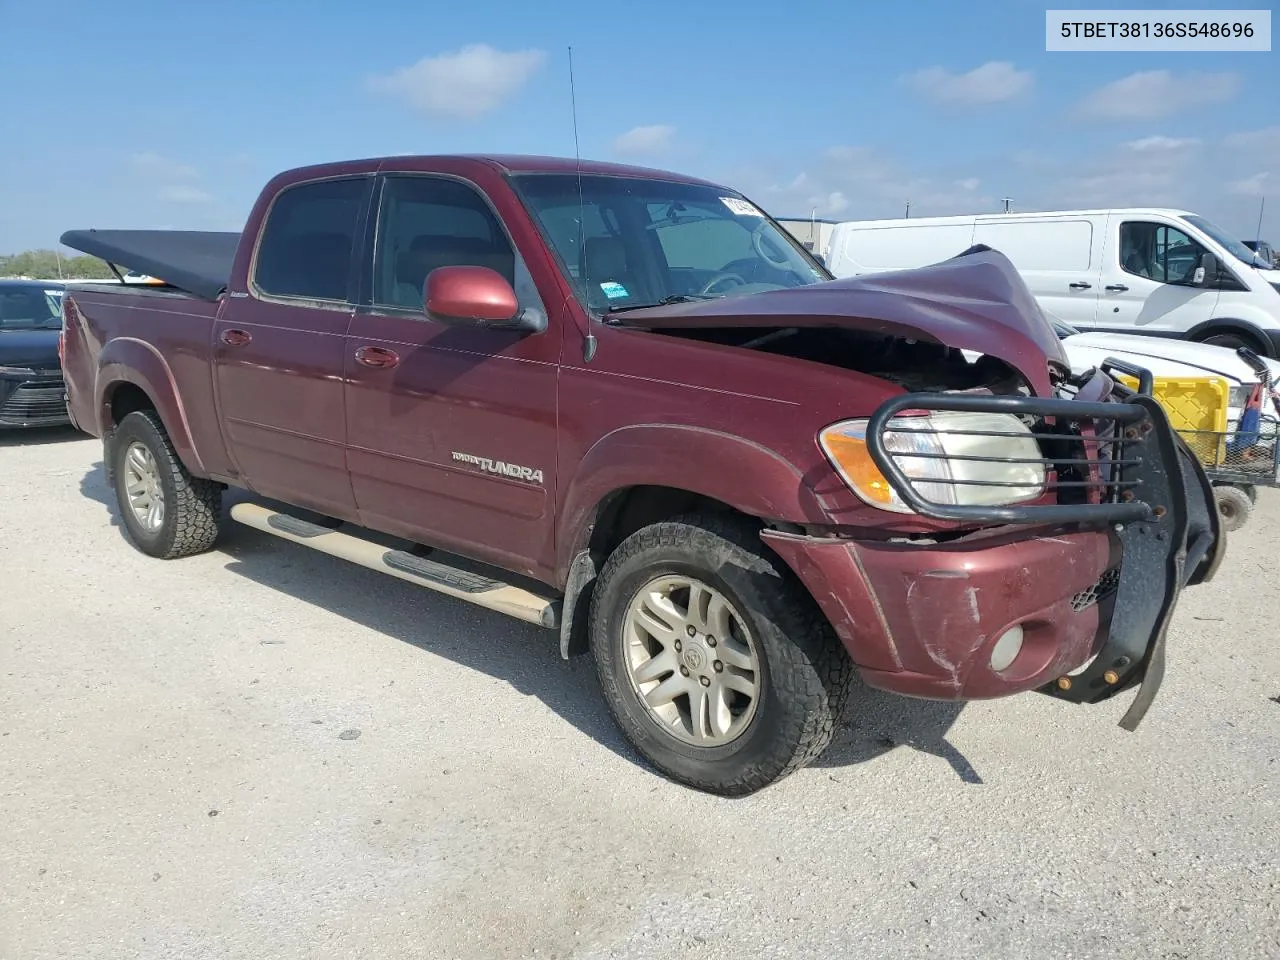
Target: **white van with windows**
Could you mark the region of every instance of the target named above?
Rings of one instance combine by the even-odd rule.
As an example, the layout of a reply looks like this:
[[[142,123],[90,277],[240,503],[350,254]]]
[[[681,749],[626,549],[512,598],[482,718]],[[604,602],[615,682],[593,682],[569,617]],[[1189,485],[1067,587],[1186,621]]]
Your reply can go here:
[[[1134,208],[843,222],[836,225],[825,253],[826,265],[838,277],[913,268],[953,257],[974,244],[985,244],[1010,258],[1043,309],[1080,330],[1140,334],[1193,340],[1230,347],[1247,346],[1262,356],[1280,358],[1280,275],[1235,237],[1196,214],[1174,209]]]

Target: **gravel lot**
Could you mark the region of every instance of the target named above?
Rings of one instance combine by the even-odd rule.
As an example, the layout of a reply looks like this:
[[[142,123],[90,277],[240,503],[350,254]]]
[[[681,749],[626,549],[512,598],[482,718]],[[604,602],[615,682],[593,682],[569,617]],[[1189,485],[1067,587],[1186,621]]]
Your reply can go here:
[[[864,692],[822,762],[746,800],[722,800],[674,786],[641,766],[612,727],[587,661],[560,662],[554,636],[233,524],[217,552],[165,564],[126,545],[108,501],[98,441],[60,431],[0,439],[0,527],[5,533],[0,638],[0,959],[71,957],[329,958],[494,957],[1280,957],[1280,654],[1277,645],[1280,494],[1262,490],[1255,519],[1234,538],[1217,581],[1186,593],[1174,626],[1166,684],[1142,727],[1132,735],[1115,726],[1130,697],[1096,708],[1072,707],[1035,695],[956,708]]]

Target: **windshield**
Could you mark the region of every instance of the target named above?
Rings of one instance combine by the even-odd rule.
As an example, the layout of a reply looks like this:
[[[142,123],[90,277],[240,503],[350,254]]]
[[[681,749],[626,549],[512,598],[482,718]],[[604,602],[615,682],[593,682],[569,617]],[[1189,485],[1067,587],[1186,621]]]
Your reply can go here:
[[[511,179],[589,310],[600,313],[686,299],[733,296],[817,283],[831,278],[794,240],[741,195],[714,187],[656,179],[594,175],[581,176],[581,200],[577,174],[523,174]]]
[[[1240,261],[1248,265],[1257,267],[1270,268],[1271,264],[1265,262],[1263,258],[1250,249],[1241,241],[1231,236],[1211,222],[1197,215],[1185,215],[1183,219],[1209,236]]]
[[[59,328],[61,324],[61,299],[63,290],[24,285],[15,287],[0,286],[0,330],[22,330]]]

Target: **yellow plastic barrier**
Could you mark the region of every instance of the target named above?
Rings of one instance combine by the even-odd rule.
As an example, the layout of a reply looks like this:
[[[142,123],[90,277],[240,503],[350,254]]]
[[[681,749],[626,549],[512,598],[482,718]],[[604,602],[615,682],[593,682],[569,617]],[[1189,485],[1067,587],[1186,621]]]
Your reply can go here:
[[[1221,462],[1225,449],[1230,389],[1230,383],[1223,377],[1155,377],[1153,395],[1164,409],[1174,430],[1179,432],[1190,449],[1207,466]],[[1130,389],[1137,389],[1138,384],[1135,379],[1117,372],[1112,376]]]

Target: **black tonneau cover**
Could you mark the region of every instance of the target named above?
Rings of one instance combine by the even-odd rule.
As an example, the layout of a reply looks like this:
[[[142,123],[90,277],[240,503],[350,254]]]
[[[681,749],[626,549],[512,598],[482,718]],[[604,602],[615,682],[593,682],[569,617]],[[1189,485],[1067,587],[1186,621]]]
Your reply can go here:
[[[227,287],[241,234],[236,232],[153,230],[90,230],[69,230],[61,236],[61,243],[71,248],[99,258],[118,267],[150,276],[207,300],[216,300]]]

